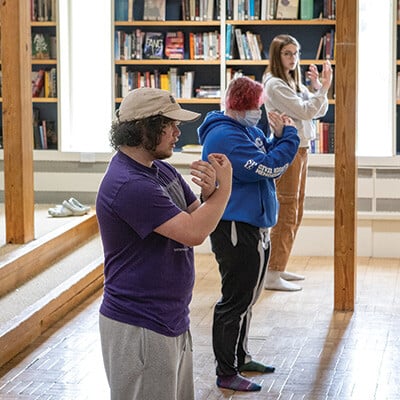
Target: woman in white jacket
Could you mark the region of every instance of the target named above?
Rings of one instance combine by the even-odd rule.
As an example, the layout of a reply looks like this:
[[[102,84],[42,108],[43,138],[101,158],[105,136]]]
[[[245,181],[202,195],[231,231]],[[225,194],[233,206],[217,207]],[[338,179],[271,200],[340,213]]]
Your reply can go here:
[[[301,290],[301,286],[289,281],[304,279],[304,276],[286,271],[286,267],[298,229],[302,220],[308,161],[308,151],[310,140],[315,139],[315,125],[313,120],[324,116],[328,109],[328,102],[327,93],[332,81],[332,69],[328,59],[323,65],[321,79],[316,65],[310,65],[307,76],[311,83],[312,92],[301,82],[300,61],[300,44],[294,37],[285,34],[276,36],[271,43],[269,51],[269,64],[264,77],[264,83],[266,94],[265,106],[267,111],[277,111],[292,118],[300,136],[300,145],[296,156],[289,168],[276,182],[277,194],[280,206],[277,224],[271,230],[271,255],[265,288],[273,290],[292,291]]]

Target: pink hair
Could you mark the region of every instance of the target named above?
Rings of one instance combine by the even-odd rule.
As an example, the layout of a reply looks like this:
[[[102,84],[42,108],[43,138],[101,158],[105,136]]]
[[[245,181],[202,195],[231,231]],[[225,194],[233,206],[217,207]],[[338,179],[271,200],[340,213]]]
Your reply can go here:
[[[237,111],[241,111],[254,109],[258,109],[264,100],[264,95],[263,86],[258,82],[254,80],[247,77],[238,77],[230,82],[225,95],[225,103],[226,109],[229,109]]]

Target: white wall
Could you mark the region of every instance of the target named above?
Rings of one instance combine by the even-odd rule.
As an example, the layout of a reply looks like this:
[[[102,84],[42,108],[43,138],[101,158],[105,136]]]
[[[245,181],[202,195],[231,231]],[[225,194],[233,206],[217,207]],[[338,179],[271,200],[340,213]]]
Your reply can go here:
[[[358,179],[357,255],[362,256],[400,258],[400,157],[381,160],[374,160],[375,164],[366,159],[359,162]],[[40,159],[35,161],[34,177],[36,203],[56,204],[67,198],[73,196],[85,203],[94,204],[98,186],[107,167],[110,155],[95,159],[84,156],[59,153],[54,153],[51,160],[44,159],[44,152],[40,152]],[[334,244],[334,175],[333,160],[325,156],[319,159],[311,158],[307,185],[305,215],[297,236],[292,254],[304,256],[332,256]],[[170,160],[183,174],[195,192],[199,194],[199,188],[191,182],[190,163],[199,158],[198,154],[189,154],[177,153]],[[196,248],[197,252],[211,252],[210,245],[207,240],[203,245]],[[0,202],[4,189],[4,176],[0,173]],[[89,159],[95,162],[87,162]]]

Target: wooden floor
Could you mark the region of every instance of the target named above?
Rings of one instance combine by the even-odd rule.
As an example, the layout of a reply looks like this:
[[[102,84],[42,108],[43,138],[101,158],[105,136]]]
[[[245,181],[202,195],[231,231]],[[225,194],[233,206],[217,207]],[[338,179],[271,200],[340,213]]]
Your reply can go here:
[[[333,313],[333,258],[322,258],[292,257],[290,270],[307,275],[301,291],[292,293],[265,291],[255,307],[251,329],[250,348],[255,359],[274,365],[277,371],[273,374],[253,375],[253,379],[263,385],[262,391],[257,393],[244,393],[218,389],[215,384],[215,369],[211,345],[211,326],[213,306],[219,295],[219,277],[214,259],[211,255],[196,255],[197,279],[191,310],[192,330],[194,341],[194,363],[196,400],[237,399],[292,400],[302,399],[313,400],[331,399],[380,400],[400,400],[400,259],[358,259],[358,281],[356,309],[354,313]],[[108,389],[102,363],[98,330],[98,311],[101,293],[97,294],[62,321],[52,328],[26,351],[0,369],[0,396],[1,400],[12,399],[100,400],[108,398]]]

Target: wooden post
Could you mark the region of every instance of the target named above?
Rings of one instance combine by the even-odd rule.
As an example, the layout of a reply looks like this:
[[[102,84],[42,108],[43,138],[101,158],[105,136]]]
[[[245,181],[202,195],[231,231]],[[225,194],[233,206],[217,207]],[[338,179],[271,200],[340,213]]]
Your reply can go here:
[[[336,88],[336,103],[335,108],[337,117],[335,119],[335,195],[334,282],[334,309],[338,311],[349,311],[354,310],[356,294],[356,255],[357,211],[356,202],[357,198],[356,132],[357,100],[357,42],[358,0],[336,0],[336,64],[335,68]]]
[[[1,55],[3,104],[2,102],[3,130],[5,211],[6,223],[6,243],[26,243],[34,238],[34,200],[33,177],[33,143],[32,120],[31,79],[31,43],[30,20],[30,2],[26,0],[2,0],[0,4],[1,18]]]

